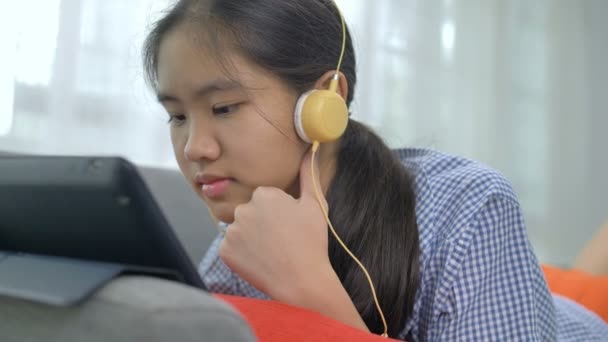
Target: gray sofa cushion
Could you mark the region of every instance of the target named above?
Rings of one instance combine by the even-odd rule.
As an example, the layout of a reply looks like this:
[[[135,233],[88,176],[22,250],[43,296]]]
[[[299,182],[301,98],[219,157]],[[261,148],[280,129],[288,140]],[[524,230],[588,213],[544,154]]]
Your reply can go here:
[[[4,342],[12,341],[25,342],[35,341],[58,342],[81,341],[100,342],[113,341],[117,342],[136,341],[195,341],[200,342],[231,341],[254,341],[255,337],[242,318],[230,306],[202,291],[177,283],[155,278],[130,276],[117,278],[102,289],[91,298],[78,306],[67,308],[51,307],[0,296],[0,340]]]
[[[175,170],[139,166],[138,168],[159,205],[187,251],[194,263],[198,263],[218,233],[203,201],[198,197],[179,171]]]

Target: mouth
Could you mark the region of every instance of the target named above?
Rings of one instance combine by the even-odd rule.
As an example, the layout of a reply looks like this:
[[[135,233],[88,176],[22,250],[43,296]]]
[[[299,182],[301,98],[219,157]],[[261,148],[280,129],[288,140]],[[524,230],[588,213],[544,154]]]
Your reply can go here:
[[[202,194],[206,197],[210,199],[216,199],[224,195],[228,188],[234,180],[230,178],[205,174],[201,174],[196,176],[196,186],[200,187]]]

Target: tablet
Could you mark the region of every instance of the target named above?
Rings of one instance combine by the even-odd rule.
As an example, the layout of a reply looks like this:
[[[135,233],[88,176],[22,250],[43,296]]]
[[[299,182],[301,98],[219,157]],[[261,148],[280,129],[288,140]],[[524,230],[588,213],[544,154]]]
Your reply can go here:
[[[12,261],[12,272],[18,272],[19,267],[15,267],[15,258],[21,259],[30,256],[29,260],[61,260],[63,266],[68,261],[84,261],[106,270],[106,277],[112,265],[119,265],[122,273],[141,273],[155,275],[185,283],[204,290],[204,285],[196,269],[136,168],[133,164],[122,158],[110,157],[12,156],[0,158],[0,274],[4,263]]]

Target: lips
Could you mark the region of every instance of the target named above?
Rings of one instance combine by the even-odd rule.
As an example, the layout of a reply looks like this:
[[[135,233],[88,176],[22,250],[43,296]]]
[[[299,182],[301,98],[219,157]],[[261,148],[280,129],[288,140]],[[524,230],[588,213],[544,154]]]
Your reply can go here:
[[[196,182],[201,188],[203,195],[208,198],[213,199],[217,198],[223,195],[226,191],[233,180],[230,178],[207,174],[200,174],[196,176]]]

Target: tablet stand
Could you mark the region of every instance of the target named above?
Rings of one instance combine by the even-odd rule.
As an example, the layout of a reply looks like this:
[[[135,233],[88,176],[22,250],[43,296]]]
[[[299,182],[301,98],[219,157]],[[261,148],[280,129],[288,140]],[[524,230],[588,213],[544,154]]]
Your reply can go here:
[[[77,304],[87,298],[104,285],[126,269],[123,265],[72,259],[4,252],[0,252],[0,296],[7,296],[49,305],[66,307]]]

